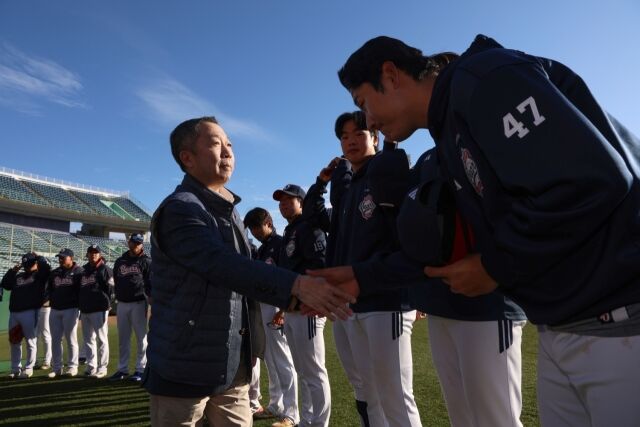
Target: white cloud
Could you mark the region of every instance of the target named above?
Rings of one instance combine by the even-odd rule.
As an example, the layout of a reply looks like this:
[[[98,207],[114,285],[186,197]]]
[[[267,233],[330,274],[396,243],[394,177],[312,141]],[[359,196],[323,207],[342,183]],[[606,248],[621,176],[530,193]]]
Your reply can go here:
[[[83,88],[78,75],[55,62],[47,59],[30,56],[7,43],[0,43],[0,95],[3,99],[2,104],[28,114],[38,114],[40,110],[40,102],[47,101],[71,108],[86,107],[79,95]]]
[[[169,126],[173,126],[188,118],[214,114],[222,124],[226,132],[233,137],[244,137],[264,141],[271,141],[275,139],[269,132],[253,122],[226,114],[218,109],[214,104],[198,95],[186,86],[173,78],[166,77],[158,80],[136,91],[138,97],[142,100],[149,111],[152,119]]]

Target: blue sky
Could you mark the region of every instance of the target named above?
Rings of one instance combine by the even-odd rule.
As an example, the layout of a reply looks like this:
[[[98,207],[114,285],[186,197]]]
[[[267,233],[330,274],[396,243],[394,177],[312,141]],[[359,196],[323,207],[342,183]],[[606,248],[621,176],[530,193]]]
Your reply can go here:
[[[351,52],[372,37],[383,34],[399,38],[429,54],[445,50],[462,52],[479,32],[486,34],[508,47],[559,60],[580,73],[605,108],[640,135],[640,24],[640,3],[633,0],[611,2],[593,1],[376,1],[330,0],[310,2],[285,0],[205,1],[14,1],[0,1],[0,165],[60,179],[119,190],[128,190],[151,209],[181,181],[181,173],[169,154],[168,133],[183,119],[214,113],[234,141],[237,168],[228,187],[241,196],[240,214],[255,206],[264,206],[278,216],[276,203],[271,200],[272,191],[290,182],[309,187],[321,167],[340,152],[332,124],[339,113],[354,109],[350,96],[339,84],[335,73]],[[414,159],[433,144],[426,132],[419,132],[403,145]],[[280,218],[277,223],[281,231],[284,223]]]

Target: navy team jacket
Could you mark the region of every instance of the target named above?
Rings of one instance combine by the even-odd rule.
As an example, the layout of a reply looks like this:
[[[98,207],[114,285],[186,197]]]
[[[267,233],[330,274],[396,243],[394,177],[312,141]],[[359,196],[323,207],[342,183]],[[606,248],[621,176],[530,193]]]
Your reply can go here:
[[[324,268],[325,264],[326,240],[326,234],[320,229],[315,227],[301,215],[300,215],[289,224],[285,229],[279,256],[279,266],[288,270],[304,275],[307,269],[315,269]]]
[[[409,253],[409,248],[403,247],[393,252],[380,252],[353,265],[354,272],[361,289],[359,300],[372,292],[379,292],[384,289],[394,289],[403,285],[408,292],[410,306],[425,313],[451,319],[467,321],[522,320],[526,318],[521,308],[498,292],[472,298],[452,293],[447,285],[439,279],[426,277],[423,271],[424,265]],[[437,158],[433,149],[426,152],[420,157],[411,171],[411,191],[418,185],[425,183],[425,175],[433,176],[438,169]],[[398,218],[397,226],[413,230],[410,238],[422,240],[434,246],[443,244],[437,239],[446,239],[440,236],[424,234],[422,225],[414,222],[400,223],[404,218]],[[424,217],[418,217],[414,220],[423,222],[436,219]],[[474,247],[465,247],[462,252],[467,253]],[[456,240],[461,240],[462,232],[460,234]],[[396,289],[396,294],[401,289]]]
[[[395,232],[395,215],[388,210],[384,211],[374,199],[369,187],[367,178],[368,162],[354,174],[348,160],[342,160],[332,175],[330,200],[332,205],[332,210],[326,209],[323,195],[326,191],[327,184],[318,178],[315,184],[310,187],[305,200],[303,216],[311,217],[328,232],[327,266],[349,265],[369,259],[377,252],[388,252],[397,249],[397,240]],[[409,306],[405,288],[392,290],[378,290],[361,294],[351,308],[355,312],[390,311],[408,310]]]
[[[115,295],[117,300],[123,302],[128,302],[145,301],[145,295],[150,295],[150,290],[151,286],[150,281],[151,258],[143,253],[139,256],[132,256],[128,250],[115,261],[113,271],[115,283]]]
[[[259,248],[256,259],[273,265],[279,265],[279,259],[283,238],[274,231]]]
[[[78,295],[80,282],[80,278],[83,272],[82,268],[74,262],[71,268],[67,269],[63,267],[58,267],[51,272],[47,286],[51,309],[62,310],[79,307]]]
[[[83,265],[83,272],[80,279],[78,298],[80,312],[85,313],[103,312],[110,309],[110,304],[112,292],[113,272],[105,263],[102,258],[95,267],[90,263]]]
[[[11,291],[9,307],[11,312],[18,312],[31,309],[36,309],[40,308],[46,299],[45,290],[46,292],[46,285],[49,275],[51,269],[49,264],[44,257],[37,257],[38,269],[35,273],[23,272],[18,273],[10,268],[3,277],[1,284],[2,288]]]
[[[479,35],[463,55],[443,70],[436,80],[429,109],[429,129],[435,141],[439,156],[456,189],[456,200],[460,210],[473,225],[485,269],[499,284],[499,290],[519,304],[533,323],[553,325],[597,316],[616,308],[640,301],[640,141],[601,108],[579,76],[558,62],[503,48],[492,39]]]

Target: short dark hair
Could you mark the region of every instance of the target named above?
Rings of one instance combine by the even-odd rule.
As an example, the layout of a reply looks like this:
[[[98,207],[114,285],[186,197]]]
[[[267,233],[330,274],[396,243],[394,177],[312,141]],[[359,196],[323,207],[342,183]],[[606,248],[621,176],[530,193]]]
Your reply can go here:
[[[275,229],[272,218],[268,211],[264,208],[256,207],[247,212],[244,218],[244,226],[248,228],[257,227],[261,226],[264,224],[269,224],[274,231]]]
[[[180,152],[186,150],[191,150],[199,134],[200,124],[204,122],[218,124],[217,119],[213,116],[202,116],[204,117],[195,118],[187,120],[179,124],[170,134],[170,142],[172,155],[180,167],[182,171],[186,172],[185,168],[180,158]]]
[[[392,61],[396,67],[410,75],[415,80],[421,80],[429,75],[436,75],[449,63],[459,56],[451,52],[445,52],[430,56],[425,56],[420,49],[409,46],[400,40],[385,36],[379,36],[368,41],[351,55],[345,64],[338,72],[338,76],[342,85],[350,91],[365,83],[369,83],[378,91],[382,90],[380,79],[383,62]]]
[[[359,130],[365,130],[370,132],[371,136],[377,139],[378,137],[377,131],[372,129],[368,129],[366,121],[366,117],[364,113],[358,110],[359,111],[347,112],[343,113],[335,120],[334,131],[336,136],[340,141],[344,126],[347,122],[352,121]],[[376,151],[378,151],[378,145],[376,145]]]

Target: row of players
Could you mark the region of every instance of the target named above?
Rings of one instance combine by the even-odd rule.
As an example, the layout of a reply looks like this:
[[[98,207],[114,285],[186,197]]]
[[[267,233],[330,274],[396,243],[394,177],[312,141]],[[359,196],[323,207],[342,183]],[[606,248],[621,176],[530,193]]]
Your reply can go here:
[[[117,298],[117,324],[119,340],[119,367],[112,379],[129,378],[134,381],[141,381],[146,362],[147,330],[147,296],[150,292],[150,273],[151,259],[143,250],[144,237],[140,234],[132,234],[128,241],[129,250],[116,260],[113,271],[106,264],[98,245],[89,246],[86,253],[87,263],[81,267],[74,260],[74,252],[66,247],[58,252],[59,267],[52,270],[46,259],[32,252],[23,255],[21,262],[6,272],[2,279],[2,288],[11,291],[10,301],[9,334],[11,353],[11,378],[28,378],[32,376],[36,361],[38,336],[42,337],[44,360],[38,367],[42,369],[53,368],[47,377],[54,378],[64,375],[72,377],[78,375],[79,353],[85,353],[87,366],[85,377],[105,378],[109,361],[108,318],[113,298]],[[137,345],[137,359],[134,373],[129,377],[128,370],[131,333],[132,329],[136,335]],[[79,320],[82,326],[83,348],[79,350],[77,332]],[[66,369],[63,369],[63,337],[67,344],[67,353]],[[26,363],[22,364],[22,339],[26,341]]]
[[[520,343],[526,317],[520,308],[502,295],[494,294],[478,298],[470,298],[452,293],[445,284],[435,280],[428,285],[420,284],[407,288],[375,291],[362,296],[351,307],[354,313],[348,320],[333,321],[333,332],[337,352],[355,395],[355,405],[363,426],[422,426],[413,392],[413,373],[411,337],[416,311],[428,313],[431,351],[448,407],[452,425],[519,426],[522,404]],[[377,132],[368,130],[364,113],[357,111],[340,115],[335,122],[335,133],[340,142],[343,156],[332,159],[320,172],[316,181],[306,193],[299,185],[289,184],[272,194],[288,224],[282,237],[277,234],[270,214],[263,208],[252,209],[245,216],[244,225],[262,244],[256,256],[259,260],[301,273],[326,266],[353,264],[396,251],[399,239],[396,222],[402,202],[400,186],[419,178],[421,173],[435,169],[435,154],[427,151],[410,173],[407,155],[393,144],[385,143],[383,171],[378,160],[379,143]],[[260,304],[266,339],[265,363],[269,372],[269,405],[263,409],[258,402],[259,388],[255,385],[259,376],[255,367],[249,394],[254,418],[279,417],[274,427],[301,425],[328,425],[330,413],[330,387],[326,369],[323,331],[325,319],[294,312],[284,314],[272,305]],[[444,257],[448,261],[459,259],[469,251],[473,239],[472,232],[460,232],[467,225],[452,210],[450,215],[442,215],[443,228],[450,227],[456,238]],[[419,262],[414,265],[397,265],[398,269],[408,272],[406,283],[425,281]],[[384,278],[371,271],[361,273],[361,279],[368,277],[370,282],[361,285],[371,289]],[[303,388],[301,414],[297,414],[296,375],[298,384]],[[327,208],[324,196],[330,183],[331,208]],[[425,242],[435,247],[438,242]]]

